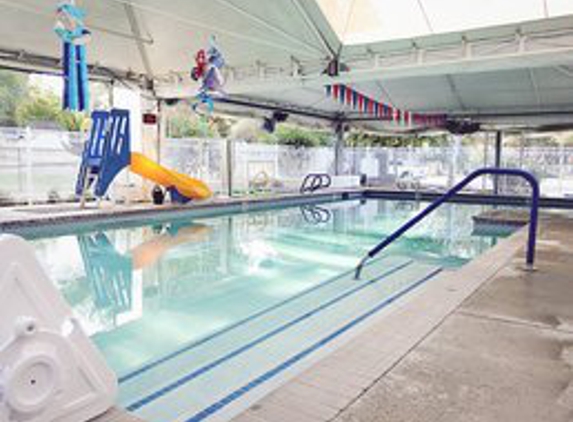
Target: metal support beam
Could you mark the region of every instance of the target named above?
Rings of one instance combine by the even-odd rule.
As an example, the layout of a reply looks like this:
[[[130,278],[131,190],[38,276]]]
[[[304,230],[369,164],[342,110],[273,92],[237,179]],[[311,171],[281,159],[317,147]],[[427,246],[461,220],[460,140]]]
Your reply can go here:
[[[292,0],[297,9],[299,13],[303,18],[307,26],[321,43],[324,48],[332,57],[336,56],[338,48],[331,46],[324,35],[320,30],[314,21],[309,15],[307,11],[304,7],[299,0]]]
[[[224,97],[226,98],[215,99],[215,103],[226,104],[233,106],[236,106],[249,109],[269,111],[278,111],[309,118],[331,121],[335,119],[336,115],[315,110],[292,106],[282,105],[270,103],[254,101],[248,99],[242,98]]]
[[[153,79],[153,72],[145,44],[140,40],[142,39],[141,30],[132,2],[127,2],[123,4],[124,8],[130,27],[130,29],[134,37],[135,42],[141,57],[142,63],[146,72],[148,78],[151,80]]]
[[[562,63],[567,63],[573,53],[573,30],[552,31],[521,33],[517,35],[472,41],[469,37],[455,42],[424,47],[418,44],[389,52],[377,52],[374,45],[365,56],[347,54],[343,61],[352,69],[347,72],[341,72],[340,77],[334,78],[318,73],[293,75],[291,66],[277,66],[272,73],[254,74],[251,66],[235,69],[236,77],[227,84],[227,91],[232,95],[249,94],[260,92],[267,94],[276,91],[284,91],[288,89],[321,88],[326,84],[339,83],[360,83],[358,82],[401,80],[408,78],[478,73],[553,66],[564,75],[570,72]],[[179,98],[187,96],[192,87],[191,82],[185,83],[163,83],[158,89],[161,96],[169,98]],[[302,62],[307,67],[314,65],[320,67],[321,63]]]
[[[343,120],[339,120],[335,122],[334,130],[335,132],[334,155],[334,174],[338,175],[342,174],[343,169],[344,151],[344,143],[345,125]]]
[[[201,28],[211,32],[217,35],[223,35],[232,38],[249,42],[255,44],[270,46],[290,53],[294,52],[292,46],[286,46],[280,43],[260,37],[246,35],[238,31],[227,30],[221,26],[213,24],[208,24],[198,19],[193,19],[185,16],[179,13],[166,11],[163,7],[153,7],[146,4],[136,3],[132,3],[132,0],[108,0],[121,4],[132,4],[133,7],[145,13],[148,13],[165,19],[174,23],[178,23],[194,29]],[[316,53],[310,53],[299,49],[298,54],[304,54],[308,57],[316,57]]]
[[[61,58],[59,58],[22,51],[0,48],[0,68],[22,72],[61,76]],[[107,81],[112,80],[116,80],[127,81],[138,84],[143,81],[143,75],[138,73],[97,65],[91,64],[88,66],[89,70],[90,81],[94,79]]]
[[[503,135],[502,131],[497,131],[495,138],[495,157],[494,168],[498,169],[502,167],[502,151]],[[499,177],[496,173],[493,176],[493,187],[494,195],[499,195],[500,188],[499,181]]]
[[[322,54],[323,52],[316,46],[308,43],[285,31],[279,27],[270,23],[264,19],[237,5],[227,0],[213,0],[223,6],[228,8],[257,24],[279,35],[283,38],[299,46],[315,53]]]
[[[22,2],[15,0],[0,0],[0,5],[4,6],[23,12],[43,17],[52,21],[54,18],[53,13],[46,13],[38,8],[22,4]],[[119,31],[115,29],[104,27],[94,24],[88,19],[86,25],[90,31],[103,33],[125,39],[134,39],[133,35]],[[139,41],[150,45],[154,42],[152,38],[140,38]]]

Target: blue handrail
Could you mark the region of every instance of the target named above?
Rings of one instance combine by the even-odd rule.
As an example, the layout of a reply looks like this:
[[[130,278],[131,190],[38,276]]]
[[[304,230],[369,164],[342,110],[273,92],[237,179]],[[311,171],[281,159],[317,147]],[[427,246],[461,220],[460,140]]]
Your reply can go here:
[[[357,266],[355,273],[355,278],[359,278],[362,270],[367,261],[375,256],[389,245],[422,220],[437,208],[450,199],[467,185],[475,179],[484,175],[503,175],[514,176],[523,178],[530,184],[532,191],[532,198],[530,214],[529,229],[526,258],[526,263],[528,267],[532,268],[534,263],[535,255],[536,238],[538,221],[539,195],[540,190],[538,181],[533,174],[527,171],[519,169],[499,168],[482,168],[472,172],[448,191],[444,195],[437,199],[391,234],[379,244],[370,250]]]

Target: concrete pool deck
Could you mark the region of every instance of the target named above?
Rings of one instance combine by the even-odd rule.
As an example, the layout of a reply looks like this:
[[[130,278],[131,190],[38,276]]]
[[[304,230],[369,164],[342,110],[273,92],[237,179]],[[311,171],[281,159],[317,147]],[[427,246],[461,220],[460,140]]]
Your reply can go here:
[[[358,199],[363,198],[364,188],[354,189],[330,189],[326,191],[310,194],[291,193],[271,194],[265,194],[236,197],[218,197],[207,200],[182,204],[172,204],[154,205],[150,203],[114,203],[103,201],[99,204],[92,202],[82,209],[78,203],[71,203],[49,204],[6,207],[0,207],[0,233],[13,231],[19,229],[49,226],[53,227],[89,223],[101,223],[122,224],[141,221],[146,218],[163,219],[175,219],[179,217],[197,217],[232,212],[240,212],[263,210],[272,208],[334,201],[347,198],[352,199]]]
[[[233,422],[305,422],[334,421],[338,422],[413,421],[570,421],[573,413],[573,243],[573,217],[553,214],[543,220],[538,247],[537,272],[526,272],[522,269],[525,232],[521,231],[459,270],[441,276],[408,297],[350,341],[265,397],[235,418]]]

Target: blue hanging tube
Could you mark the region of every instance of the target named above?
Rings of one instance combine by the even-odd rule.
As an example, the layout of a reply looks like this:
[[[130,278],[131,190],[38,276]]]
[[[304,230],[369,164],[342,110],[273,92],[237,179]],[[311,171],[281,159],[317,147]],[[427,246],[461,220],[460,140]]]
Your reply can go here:
[[[86,55],[86,49],[85,45],[80,45],[76,47],[77,63],[78,78],[79,92],[79,110],[84,111],[89,109],[90,100],[89,93],[89,85],[88,69]]]

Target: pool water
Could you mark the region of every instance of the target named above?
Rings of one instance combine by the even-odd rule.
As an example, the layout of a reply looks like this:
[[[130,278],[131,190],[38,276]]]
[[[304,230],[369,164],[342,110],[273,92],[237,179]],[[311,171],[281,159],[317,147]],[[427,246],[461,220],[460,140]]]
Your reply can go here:
[[[366,251],[421,209],[426,204],[406,201],[355,200],[206,218],[180,219],[169,222],[119,228],[87,226],[72,233],[30,238],[41,261],[120,380],[120,404],[152,422],[197,421],[210,418],[237,398],[263,385],[266,380],[281,375],[278,369],[297,365],[313,353],[324,340],[343,333],[375,313],[391,298],[397,298],[443,271],[461,266],[496,243],[498,236],[475,236],[471,217],[484,210],[484,206],[447,204],[388,249],[381,259],[366,271],[365,280],[353,280],[349,274]]]

